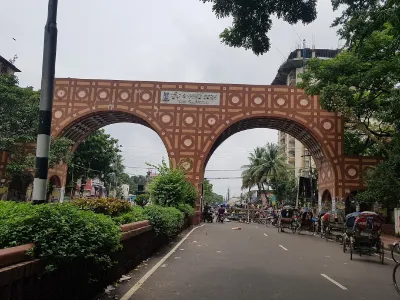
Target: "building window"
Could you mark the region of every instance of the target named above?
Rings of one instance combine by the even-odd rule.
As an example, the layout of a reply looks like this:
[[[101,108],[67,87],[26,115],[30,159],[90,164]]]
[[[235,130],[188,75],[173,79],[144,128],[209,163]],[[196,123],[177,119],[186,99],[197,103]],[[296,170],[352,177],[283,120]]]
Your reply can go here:
[[[305,167],[307,170],[311,168],[310,167],[311,165],[309,160],[306,160],[305,163]]]

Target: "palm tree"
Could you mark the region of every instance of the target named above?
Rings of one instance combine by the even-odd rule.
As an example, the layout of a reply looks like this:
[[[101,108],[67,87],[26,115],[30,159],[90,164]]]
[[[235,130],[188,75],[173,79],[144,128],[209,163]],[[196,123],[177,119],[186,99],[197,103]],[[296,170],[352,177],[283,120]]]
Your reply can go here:
[[[245,170],[242,173],[242,188],[249,188],[249,192],[252,187],[256,185],[261,193],[261,185],[260,183],[262,175],[260,171],[261,171],[262,167],[260,167],[264,164],[265,154],[265,148],[261,147],[256,147],[252,153],[248,156],[249,164],[241,167]]]
[[[278,175],[284,170],[286,171],[288,167],[285,162],[284,156],[280,153],[278,145],[272,143],[268,143],[265,147],[258,147],[254,149],[253,153],[250,153],[249,158],[249,164],[241,167],[245,169],[242,173],[242,188],[250,188],[255,185],[257,185],[260,193],[263,192],[266,198],[267,196],[267,191],[265,190],[264,183],[268,187],[277,179]]]

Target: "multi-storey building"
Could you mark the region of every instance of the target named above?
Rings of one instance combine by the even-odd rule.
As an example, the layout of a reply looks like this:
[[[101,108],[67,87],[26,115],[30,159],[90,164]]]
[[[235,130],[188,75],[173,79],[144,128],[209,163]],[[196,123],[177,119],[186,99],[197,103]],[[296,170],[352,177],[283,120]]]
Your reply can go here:
[[[338,49],[334,50],[324,49],[304,48],[306,49],[297,49],[291,52],[285,62],[280,67],[275,78],[272,83],[272,85],[281,85],[294,86],[301,81],[300,74],[304,72],[308,60],[312,58],[327,59],[335,57],[339,51]],[[309,154],[307,148],[298,140],[286,133],[279,131],[278,134],[278,143],[281,148],[281,150],[287,158],[287,162],[293,169],[295,176],[301,176],[308,177],[310,173],[310,170],[315,168],[315,162]]]

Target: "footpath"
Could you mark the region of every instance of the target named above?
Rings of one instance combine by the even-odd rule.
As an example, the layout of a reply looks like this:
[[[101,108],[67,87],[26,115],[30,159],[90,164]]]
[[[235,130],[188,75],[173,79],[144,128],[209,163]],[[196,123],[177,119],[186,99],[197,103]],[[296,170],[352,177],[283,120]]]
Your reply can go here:
[[[396,238],[398,237],[382,234],[381,235],[381,239],[384,244],[384,248],[388,250],[391,250],[391,244],[392,246],[394,242],[396,242],[400,241],[400,238]]]

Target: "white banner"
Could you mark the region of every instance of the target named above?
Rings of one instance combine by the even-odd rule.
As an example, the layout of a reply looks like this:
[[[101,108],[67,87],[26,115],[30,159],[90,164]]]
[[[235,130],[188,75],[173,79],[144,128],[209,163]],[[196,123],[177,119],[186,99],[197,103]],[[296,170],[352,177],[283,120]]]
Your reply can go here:
[[[172,104],[195,105],[203,105],[205,106],[220,105],[220,93],[200,92],[195,92],[165,91],[161,91],[161,95],[160,102],[162,104]]]

